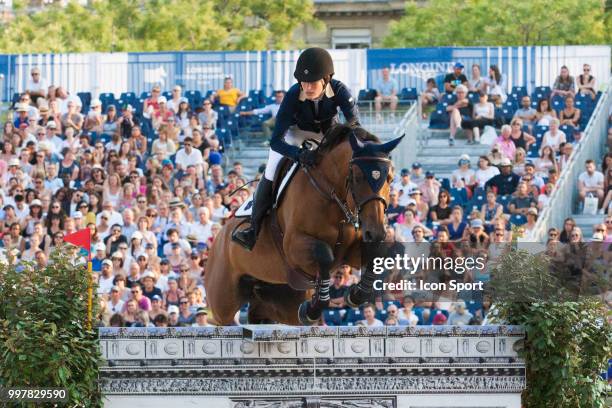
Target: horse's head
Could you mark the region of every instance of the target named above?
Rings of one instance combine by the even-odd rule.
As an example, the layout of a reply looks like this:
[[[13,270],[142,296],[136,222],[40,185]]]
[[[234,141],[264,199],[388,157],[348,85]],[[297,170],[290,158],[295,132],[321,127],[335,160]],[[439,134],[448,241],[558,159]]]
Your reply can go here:
[[[353,152],[349,167],[349,188],[356,206],[362,228],[364,241],[378,242],[384,240],[385,236],[384,222],[391,181],[392,181],[390,153],[402,140],[402,136],[383,144],[370,142],[362,142],[354,132],[350,135],[350,144]]]

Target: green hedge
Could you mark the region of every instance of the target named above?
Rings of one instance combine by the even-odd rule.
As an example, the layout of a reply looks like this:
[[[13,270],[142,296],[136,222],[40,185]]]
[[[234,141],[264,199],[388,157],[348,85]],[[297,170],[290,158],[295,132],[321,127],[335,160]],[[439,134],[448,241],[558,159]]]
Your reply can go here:
[[[495,304],[501,320],[510,324],[523,325],[526,331],[525,347],[520,353],[527,363],[527,387],[523,395],[524,408],[603,408],[608,406],[605,400],[610,387],[598,374],[607,370],[607,362],[612,354],[612,328],[607,319],[608,310],[599,296],[579,296],[566,290],[567,282],[559,268],[550,269],[551,263],[548,258],[520,251],[509,253],[503,256],[494,271],[494,289],[497,296],[503,299]]]
[[[88,330],[86,326],[88,275],[86,265],[74,265],[65,251],[58,251],[51,256],[48,268],[40,269],[34,264],[26,264],[19,267],[12,265],[0,265],[0,384],[6,387],[61,387],[68,389],[69,407],[96,407],[102,405],[98,382],[98,369],[101,359],[97,337],[97,330]]]

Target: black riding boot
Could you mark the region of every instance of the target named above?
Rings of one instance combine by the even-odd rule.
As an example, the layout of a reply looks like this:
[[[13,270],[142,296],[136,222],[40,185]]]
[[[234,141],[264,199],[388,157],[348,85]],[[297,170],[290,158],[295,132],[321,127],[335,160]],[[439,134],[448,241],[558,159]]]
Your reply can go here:
[[[273,203],[272,190],[272,181],[267,180],[265,177],[262,177],[254,194],[251,218],[251,225],[245,229],[237,231],[233,234],[233,239],[250,251],[254,247],[261,225],[261,223],[265,215]]]

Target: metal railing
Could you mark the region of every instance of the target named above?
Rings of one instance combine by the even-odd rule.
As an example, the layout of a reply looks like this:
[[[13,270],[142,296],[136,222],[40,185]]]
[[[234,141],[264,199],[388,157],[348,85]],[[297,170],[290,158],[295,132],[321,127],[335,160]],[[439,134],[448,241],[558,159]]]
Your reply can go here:
[[[416,161],[417,154],[422,150],[423,145],[420,137],[418,115],[418,103],[414,103],[409,108],[393,131],[395,137],[405,135],[403,140],[392,154],[392,158],[396,169],[406,168]]]
[[[612,80],[609,80],[584,132],[584,136],[576,146],[571,157],[571,161],[562,171],[550,200],[551,205],[547,206],[542,212],[536,224],[536,239],[542,242],[546,240],[548,229],[552,227],[561,228],[565,218],[572,214],[578,195],[577,183],[578,177],[584,170],[584,164],[587,159],[599,160],[603,153],[606,140],[608,121],[608,114],[612,100]]]

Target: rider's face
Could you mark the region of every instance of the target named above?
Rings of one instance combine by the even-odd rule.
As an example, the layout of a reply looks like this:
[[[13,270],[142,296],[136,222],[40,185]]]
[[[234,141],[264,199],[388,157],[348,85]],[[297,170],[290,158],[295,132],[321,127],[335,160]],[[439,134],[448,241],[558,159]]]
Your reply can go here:
[[[301,85],[307,99],[312,100],[317,99],[323,92],[324,80],[320,80],[315,82],[301,82]]]

